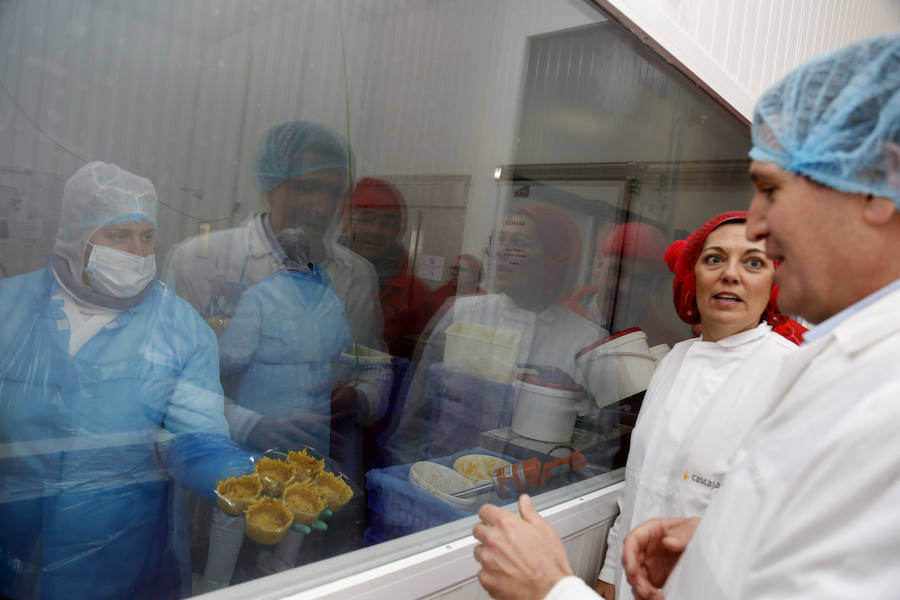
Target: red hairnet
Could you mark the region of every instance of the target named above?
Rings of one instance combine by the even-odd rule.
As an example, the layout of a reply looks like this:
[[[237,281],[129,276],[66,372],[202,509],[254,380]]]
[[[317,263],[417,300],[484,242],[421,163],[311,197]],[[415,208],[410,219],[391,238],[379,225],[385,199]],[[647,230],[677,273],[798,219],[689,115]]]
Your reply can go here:
[[[363,178],[356,183],[349,201],[350,209],[354,211],[365,208],[393,212],[398,214],[402,225],[406,223],[406,203],[400,191],[392,184],[387,181],[375,178]]]
[[[478,258],[470,254],[462,254],[457,257],[457,265],[464,266],[473,271],[477,274],[478,282],[481,281],[483,274],[483,264]]]
[[[556,297],[562,297],[571,291],[581,258],[581,238],[578,228],[569,216],[562,210],[552,206],[540,204],[528,204],[517,208],[512,212],[527,214],[534,220],[543,249],[545,270],[544,277],[545,285],[554,292]]]
[[[610,230],[597,236],[595,247],[595,253],[637,258],[659,263],[662,268],[662,260],[667,244],[666,236],[657,228],[649,224],[638,222],[625,222],[617,225]]]
[[[729,222],[745,222],[747,218],[747,211],[728,211],[713,217],[685,240],[679,240],[670,245],[665,252],[665,261],[675,276],[673,282],[673,298],[676,312],[683,321],[689,324],[699,324],[701,319],[696,300],[696,285],[694,268],[709,234],[718,227]],[[773,330],[795,343],[799,343],[806,329],[779,311],[777,305],[778,286],[773,282],[769,301],[762,315],[762,319],[773,326]]]

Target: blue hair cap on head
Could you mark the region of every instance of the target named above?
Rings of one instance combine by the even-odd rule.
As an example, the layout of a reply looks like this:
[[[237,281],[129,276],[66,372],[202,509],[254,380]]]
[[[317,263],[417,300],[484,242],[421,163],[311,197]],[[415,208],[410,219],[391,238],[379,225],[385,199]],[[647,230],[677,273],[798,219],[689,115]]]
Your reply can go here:
[[[287,180],[311,172],[334,169],[340,169],[348,172],[348,181],[352,179],[353,165],[353,157],[348,144],[344,137],[321,123],[310,121],[289,121],[273,127],[264,135],[257,150],[256,159],[256,180],[261,191],[268,192]]]
[[[888,197],[900,208],[900,173],[889,173],[890,169],[897,170],[900,156],[900,34],[891,34],[865,40],[814,58],[795,69],[764,93],[756,104],[752,128],[753,147],[748,155],[755,161],[774,163],[784,169],[804,176],[838,191]]]

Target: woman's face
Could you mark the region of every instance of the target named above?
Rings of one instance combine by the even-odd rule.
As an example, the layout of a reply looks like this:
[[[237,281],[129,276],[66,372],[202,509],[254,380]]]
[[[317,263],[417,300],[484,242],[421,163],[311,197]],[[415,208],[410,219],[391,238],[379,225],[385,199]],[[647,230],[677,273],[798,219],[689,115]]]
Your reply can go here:
[[[743,222],[720,226],[708,235],[694,269],[696,282],[696,299],[701,318],[703,340],[714,341],[756,327],[769,301],[774,268],[773,264],[765,255],[764,241],[750,242],[746,236],[746,226]]]
[[[515,213],[508,217],[498,236],[497,243],[497,269],[496,280],[498,291],[506,293],[512,296],[521,295],[541,294],[544,290],[537,290],[544,275],[545,268],[543,262],[544,254],[535,221],[528,214]]]

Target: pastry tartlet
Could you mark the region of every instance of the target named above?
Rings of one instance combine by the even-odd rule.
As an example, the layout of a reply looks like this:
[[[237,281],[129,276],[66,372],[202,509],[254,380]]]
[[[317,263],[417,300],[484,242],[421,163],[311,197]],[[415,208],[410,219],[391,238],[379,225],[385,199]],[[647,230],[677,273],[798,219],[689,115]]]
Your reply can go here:
[[[317,459],[307,453],[306,449],[300,452],[292,451],[288,451],[288,460],[295,468],[295,481],[302,482],[313,477],[324,470],[324,458]]]
[[[294,483],[286,488],[283,499],[285,504],[292,513],[294,518],[294,522],[300,523],[308,525],[314,522],[325,507],[325,502],[314,485],[310,482]]]
[[[270,496],[281,496],[284,492],[285,487],[293,480],[295,472],[294,466],[290,463],[286,461],[278,460],[267,457],[264,457],[257,461],[255,467],[261,481],[264,494]]]
[[[262,490],[262,485],[256,473],[235,477],[219,481],[216,488],[217,502],[220,509],[231,515],[240,515],[245,511],[252,501],[258,497]]]
[[[334,512],[339,510],[352,498],[353,494],[352,490],[343,479],[331,473],[323,472],[314,477],[313,483],[316,487],[318,492],[323,498],[328,509]]]
[[[261,544],[269,545],[276,544],[284,538],[293,522],[293,514],[281,499],[264,497],[251,503],[245,514],[245,524],[246,534],[255,541]]]

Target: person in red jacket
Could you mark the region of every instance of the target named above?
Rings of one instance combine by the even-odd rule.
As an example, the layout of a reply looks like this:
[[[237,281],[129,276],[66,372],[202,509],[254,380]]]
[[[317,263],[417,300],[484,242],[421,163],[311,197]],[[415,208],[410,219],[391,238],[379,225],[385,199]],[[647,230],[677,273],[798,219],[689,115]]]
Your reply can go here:
[[[379,282],[379,293],[384,319],[384,341],[392,355],[409,358],[412,354],[419,334],[430,316],[428,298],[431,289],[410,271],[408,253],[400,241],[405,231],[407,216],[406,203],[400,191],[392,184],[384,180],[372,178],[363,178],[357,182],[351,195],[349,207],[346,214],[344,245],[371,262],[375,268]]]
[[[600,232],[595,241],[593,285],[576,292],[565,303],[566,307],[612,332],[636,326],[644,330],[650,344],[673,343],[689,337],[687,329],[673,324],[658,314],[655,304],[663,295],[663,285],[668,279],[668,272],[663,257],[668,241],[659,229],[646,223],[626,222]]]

